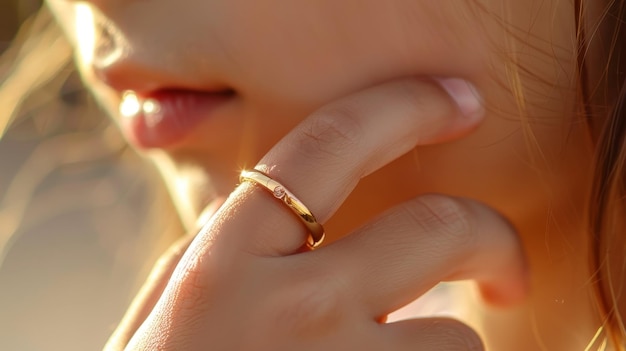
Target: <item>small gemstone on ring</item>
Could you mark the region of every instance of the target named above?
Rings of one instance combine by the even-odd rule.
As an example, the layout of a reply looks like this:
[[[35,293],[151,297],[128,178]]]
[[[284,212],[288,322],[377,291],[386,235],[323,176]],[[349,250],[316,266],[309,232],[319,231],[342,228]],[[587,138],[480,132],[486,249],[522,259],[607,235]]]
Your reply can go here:
[[[280,186],[276,186],[278,187],[274,188],[273,193],[275,197],[281,199],[285,196],[286,192],[284,188]]]

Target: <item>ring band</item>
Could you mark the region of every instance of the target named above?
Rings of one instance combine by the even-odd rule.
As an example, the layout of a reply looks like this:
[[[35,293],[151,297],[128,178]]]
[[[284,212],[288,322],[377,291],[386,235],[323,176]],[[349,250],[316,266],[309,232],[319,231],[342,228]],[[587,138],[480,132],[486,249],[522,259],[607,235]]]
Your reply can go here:
[[[302,221],[308,230],[309,234],[306,244],[311,249],[318,247],[323,241],[325,236],[323,226],[319,224],[314,216],[306,206],[294,195],[281,184],[262,172],[255,169],[250,170],[243,170],[240,175],[240,182],[248,181],[257,184],[270,191],[275,198],[282,200]]]

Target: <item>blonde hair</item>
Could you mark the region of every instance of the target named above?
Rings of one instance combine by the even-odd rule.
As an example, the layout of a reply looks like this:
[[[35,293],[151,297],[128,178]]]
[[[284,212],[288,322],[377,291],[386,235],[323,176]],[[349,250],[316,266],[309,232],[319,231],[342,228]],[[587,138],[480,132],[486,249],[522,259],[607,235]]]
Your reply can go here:
[[[77,207],[97,208],[103,197],[103,191],[86,191],[80,194],[64,192],[63,196],[54,196],[54,207],[36,195],[39,185],[56,170],[73,165],[91,165],[101,167],[124,169],[151,188],[147,199],[152,205],[139,220],[144,219],[140,232],[129,238],[135,245],[141,242],[142,251],[128,254],[128,261],[139,257],[143,261],[132,263],[141,265],[135,290],[159,255],[181,232],[180,221],[173,208],[168,193],[156,171],[149,162],[141,162],[141,158],[127,145],[117,129],[89,98],[69,108],[63,101],[78,96],[87,96],[76,74],[72,60],[72,49],[47,8],[43,7],[22,26],[12,46],[5,52],[0,60],[0,140],[13,128],[13,135],[25,129],[31,138],[37,141],[37,146],[13,176],[4,194],[0,193],[0,265],[24,226],[31,227],[39,220],[49,218]],[[110,200],[124,195],[120,185],[110,184],[105,186],[104,197]],[[52,194],[59,193],[63,189],[56,189]],[[42,207],[39,203],[49,204]],[[87,184],[81,187],[86,190]],[[42,195],[48,198],[53,195]]]

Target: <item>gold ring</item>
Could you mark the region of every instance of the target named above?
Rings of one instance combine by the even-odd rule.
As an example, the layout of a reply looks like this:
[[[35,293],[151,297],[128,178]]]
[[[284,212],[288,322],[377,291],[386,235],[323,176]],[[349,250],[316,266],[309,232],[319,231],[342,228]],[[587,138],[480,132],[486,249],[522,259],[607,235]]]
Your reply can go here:
[[[262,172],[255,169],[250,170],[243,170],[240,175],[240,182],[248,181],[257,184],[270,191],[274,197],[280,200],[290,208],[302,221],[308,230],[309,234],[306,244],[311,249],[318,247],[323,241],[325,236],[324,229],[317,221],[315,217],[310,211],[294,194],[289,191],[281,184]]]

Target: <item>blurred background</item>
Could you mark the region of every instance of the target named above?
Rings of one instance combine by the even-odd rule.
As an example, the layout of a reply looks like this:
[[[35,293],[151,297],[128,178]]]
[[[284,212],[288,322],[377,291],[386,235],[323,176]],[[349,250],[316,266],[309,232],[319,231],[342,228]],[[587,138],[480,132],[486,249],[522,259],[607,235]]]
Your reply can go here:
[[[61,41],[45,15],[36,22],[29,18],[40,9],[40,0],[0,0],[0,59],[0,121],[13,120],[7,132],[0,140],[0,350],[20,351],[59,350],[99,350],[119,320],[157,255],[172,237],[163,234],[174,230],[177,224],[166,195],[153,169],[125,146],[120,137],[84,90],[69,61],[57,68],[53,79],[32,78],[69,54],[61,51],[68,46]],[[35,35],[17,31],[23,25],[38,33],[49,32],[57,35],[39,35],[39,42],[31,40]],[[10,47],[17,34],[18,44],[28,43],[23,51]],[[33,85],[28,94],[15,87]],[[23,102],[17,110],[11,103],[16,100]]]

